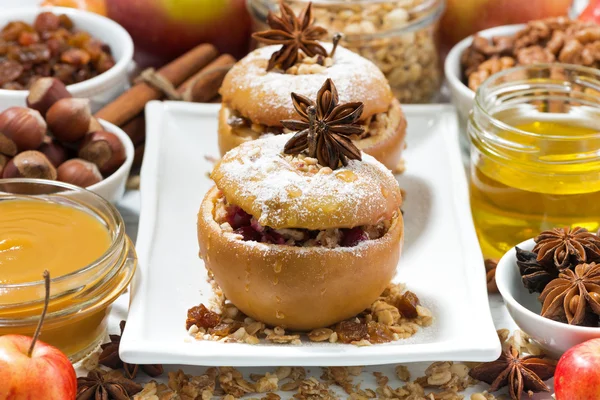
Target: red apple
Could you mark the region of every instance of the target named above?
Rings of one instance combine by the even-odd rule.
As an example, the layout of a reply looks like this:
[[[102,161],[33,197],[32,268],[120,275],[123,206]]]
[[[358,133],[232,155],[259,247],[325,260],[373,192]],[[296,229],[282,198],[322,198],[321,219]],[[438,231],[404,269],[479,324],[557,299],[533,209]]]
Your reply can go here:
[[[557,365],[554,378],[555,394],[557,400],[595,400],[600,399],[600,339],[592,339],[573,347],[563,354]]]
[[[158,64],[174,58],[201,43],[212,43],[222,52],[240,57],[246,54],[249,48],[251,27],[249,14],[244,0],[105,0],[108,16],[121,24],[132,36],[136,49],[136,61],[142,64]]]
[[[44,271],[44,277],[46,293],[44,307],[35,334],[33,338],[19,335],[8,335],[0,336],[0,400],[75,400],[77,391],[77,378],[73,367],[66,355],[56,348],[38,340],[49,303],[50,291],[50,277],[48,271]]]
[[[30,357],[28,351],[32,341],[31,337],[16,335],[6,335],[0,337],[0,399],[21,400],[37,399],[52,400],[71,400],[76,398],[77,384],[76,374],[70,361],[60,350],[38,340]]]
[[[441,21],[440,29],[443,48],[447,50],[453,45],[462,39],[481,30],[502,25],[522,23],[537,19],[556,16],[567,15],[571,5],[572,0],[466,0],[447,0],[446,9]]]
[[[583,21],[587,21],[596,23],[600,23],[600,0],[591,0],[587,6],[578,18]]]

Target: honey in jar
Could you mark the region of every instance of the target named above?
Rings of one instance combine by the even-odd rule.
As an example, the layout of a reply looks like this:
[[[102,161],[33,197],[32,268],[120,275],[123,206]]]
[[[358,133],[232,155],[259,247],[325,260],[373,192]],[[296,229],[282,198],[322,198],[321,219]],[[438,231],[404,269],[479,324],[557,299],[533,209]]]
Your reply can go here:
[[[538,235],[541,231],[562,226],[579,226],[595,232],[600,226],[600,94],[585,85],[598,85],[597,71],[571,66],[530,66],[514,68],[494,76],[479,89],[468,129],[471,140],[470,195],[473,220],[485,258],[499,258],[514,245]],[[559,68],[561,73],[557,74],[552,68]]]

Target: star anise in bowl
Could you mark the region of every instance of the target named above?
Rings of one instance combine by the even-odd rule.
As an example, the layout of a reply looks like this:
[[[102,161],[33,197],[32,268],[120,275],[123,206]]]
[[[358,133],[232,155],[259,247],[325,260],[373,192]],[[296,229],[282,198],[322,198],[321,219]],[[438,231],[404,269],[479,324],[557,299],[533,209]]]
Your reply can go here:
[[[567,268],[573,268],[579,264],[600,261],[600,238],[595,234],[582,227],[569,228],[568,226],[561,228],[556,228],[542,232],[534,240],[536,244],[532,251],[537,254],[537,262],[541,265],[547,268],[555,268],[559,270],[563,270]]]
[[[516,246],[516,253],[517,263],[522,279],[523,285],[532,293],[536,292],[541,293],[549,282],[558,277],[558,270],[555,268],[547,268],[539,264],[537,260],[537,254],[529,251],[523,250]]]
[[[539,297],[543,304],[541,313],[544,317],[574,325],[597,326],[600,313],[600,264],[578,264],[574,270],[568,269],[562,271],[557,279],[552,280],[545,288]]]

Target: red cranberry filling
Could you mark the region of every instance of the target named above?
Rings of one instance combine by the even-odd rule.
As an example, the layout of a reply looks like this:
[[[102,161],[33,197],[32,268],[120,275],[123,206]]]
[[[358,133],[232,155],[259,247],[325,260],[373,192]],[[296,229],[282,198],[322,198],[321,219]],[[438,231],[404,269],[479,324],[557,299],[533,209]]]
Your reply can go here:
[[[272,244],[289,244],[285,237],[270,227],[265,227],[259,224],[257,220],[237,206],[231,205],[227,207],[227,221],[231,226],[236,234],[241,235],[243,240],[248,241],[253,241]],[[340,229],[341,234],[340,247],[353,247],[364,241],[369,240],[368,235],[362,227],[357,227],[349,229]],[[316,230],[306,230],[294,229],[303,233],[303,239],[299,240],[294,240],[294,245],[301,246],[307,240],[314,239],[318,236],[320,231]]]

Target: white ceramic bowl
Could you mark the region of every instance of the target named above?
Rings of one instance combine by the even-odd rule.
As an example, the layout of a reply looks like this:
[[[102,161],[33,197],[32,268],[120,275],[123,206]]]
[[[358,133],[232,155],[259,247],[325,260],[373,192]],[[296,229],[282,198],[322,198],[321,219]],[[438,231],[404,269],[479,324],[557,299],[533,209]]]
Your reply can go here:
[[[475,92],[462,82],[462,77],[461,64],[460,60],[463,53],[472,43],[473,36],[469,36],[458,43],[453,47],[446,58],[444,67],[446,80],[450,91],[451,100],[457,110],[462,142],[466,145],[466,130],[469,114],[474,104]],[[489,39],[496,36],[512,36],[526,25],[520,24],[508,25],[496,27],[481,31],[478,34],[483,37]]]
[[[128,69],[132,61],[133,53],[133,41],[125,29],[115,22],[105,17],[89,12],[70,8],[56,7],[33,7],[4,10],[0,7],[0,29],[10,22],[18,19],[32,24],[37,15],[44,11],[50,11],[56,14],[66,14],[72,19],[76,28],[87,32],[109,45],[116,63],[111,69],[97,76],[85,81],[67,86],[73,97],[90,99],[93,112],[112,101],[128,87]],[[6,90],[0,88],[0,111],[13,106],[25,106],[28,91]]]
[[[539,294],[535,293],[530,294],[528,290],[523,286],[516,259],[516,251],[514,247],[504,255],[498,264],[496,271],[496,283],[505,303],[509,313],[515,322],[520,328],[543,346],[552,356],[559,356],[573,346],[593,338],[600,338],[600,327],[590,327],[574,326],[548,319],[541,316],[541,304],[537,299]],[[531,239],[517,245],[521,249],[531,251],[536,243]]]
[[[120,128],[104,120],[100,120],[101,124],[106,131],[113,133],[119,138],[125,147],[126,155],[126,159],[119,169],[109,176],[100,182],[91,186],[87,187],[87,189],[99,195],[111,203],[116,203],[122,198],[125,191],[125,187],[132,165],[134,157],[134,147],[132,142],[128,135]]]

